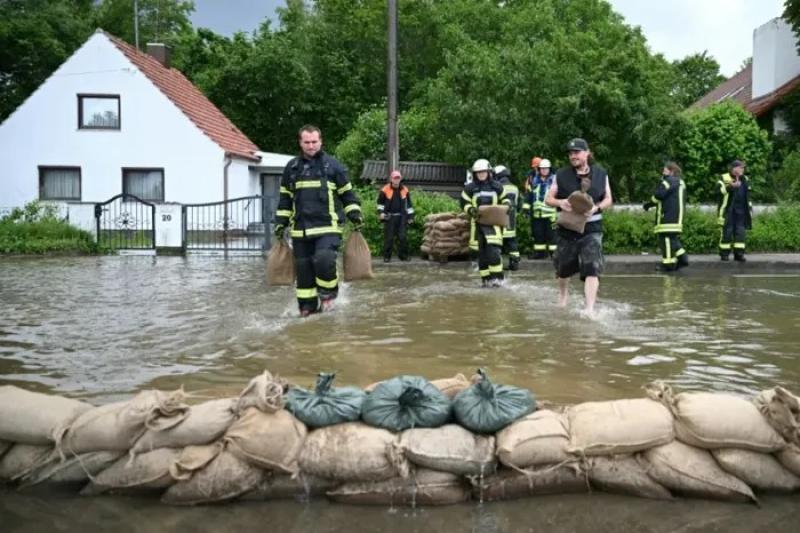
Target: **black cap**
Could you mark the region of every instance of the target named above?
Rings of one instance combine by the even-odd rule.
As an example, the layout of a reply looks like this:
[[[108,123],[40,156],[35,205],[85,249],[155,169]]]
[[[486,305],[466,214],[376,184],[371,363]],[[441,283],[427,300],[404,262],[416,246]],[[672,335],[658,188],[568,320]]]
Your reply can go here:
[[[730,168],[732,169],[738,167],[744,167],[745,165],[745,163],[741,160],[737,160],[739,159],[732,161],[730,164]]]
[[[577,151],[575,150],[584,151],[588,151],[589,147],[587,141],[581,138],[572,138],[567,145],[567,151]]]

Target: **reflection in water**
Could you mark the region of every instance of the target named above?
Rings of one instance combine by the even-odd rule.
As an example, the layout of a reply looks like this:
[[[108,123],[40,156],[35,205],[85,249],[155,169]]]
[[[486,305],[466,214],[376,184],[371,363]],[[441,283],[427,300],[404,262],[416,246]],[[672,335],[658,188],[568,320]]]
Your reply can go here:
[[[365,384],[404,372],[439,378],[485,366],[496,381],[529,387],[539,398],[562,402],[641,396],[641,385],[661,377],[685,389],[712,389],[748,393],[779,383],[796,389],[800,376],[794,332],[800,327],[797,277],[610,277],[603,279],[597,316],[583,317],[577,282],[568,309],[556,308],[556,285],[550,276],[516,272],[501,290],[483,290],[468,265],[379,270],[375,280],[344,286],[335,312],[298,320],[292,289],[265,286],[263,259],[102,257],[98,258],[4,259],[0,265],[0,381],[105,402],[144,388],[174,388],[182,385],[202,398],[236,394],[250,378],[265,368],[308,386],[320,370],[337,370],[341,383]],[[0,489],[0,529],[12,531],[91,529],[220,531],[268,523],[277,531],[481,531],[750,531],[769,527],[771,531],[793,531],[800,515],[794,498],[762,500],[763,508],[697,501],[655,502],[606,495],[541,497],[534,500],[416,510],[333,506],[321,501],[306,505],[289,502],[244,503],[195,509],[168,508],[148,498],[76,498],[73,494],[18,494]]]

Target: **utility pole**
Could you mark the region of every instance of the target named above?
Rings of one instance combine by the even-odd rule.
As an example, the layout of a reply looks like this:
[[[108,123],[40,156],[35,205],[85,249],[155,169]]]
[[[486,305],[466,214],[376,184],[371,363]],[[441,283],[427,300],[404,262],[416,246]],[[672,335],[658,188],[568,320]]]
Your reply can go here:
[[[138,0],[134,0],[134,24],[135,42],[135,46],[138,51],[139,49],[139,33],[138,16],[139,12],[138,7]]]
[[[399,140],[397,122],[397,0],[388,0],[388,46],[387,75],[388,109],[387,136],[388,142],[387,161],[389,173],[399,168]]]

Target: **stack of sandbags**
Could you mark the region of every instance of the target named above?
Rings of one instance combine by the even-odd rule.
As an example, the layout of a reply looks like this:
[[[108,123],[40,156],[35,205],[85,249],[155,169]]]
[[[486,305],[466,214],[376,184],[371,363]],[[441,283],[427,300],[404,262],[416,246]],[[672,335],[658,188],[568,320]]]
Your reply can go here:
[[[443,258],[453,256],[461,256],[469,253],[469,240],[470,226],[469,217],[462,213],[439,213],[426,216],[424,226],[423,242],[420,249],[423,254],[437,258]]]

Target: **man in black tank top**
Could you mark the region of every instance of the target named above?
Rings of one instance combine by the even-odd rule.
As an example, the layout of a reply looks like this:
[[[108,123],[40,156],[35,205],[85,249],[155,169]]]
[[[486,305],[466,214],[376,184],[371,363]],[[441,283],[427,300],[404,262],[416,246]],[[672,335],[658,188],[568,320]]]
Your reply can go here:
[[[599,286],[599,277],[603,270],[604,264],[602,249],[602,212],[612,206],[613,199],[607,173],[603,168],[590,163],[591,152],[585,139],[575,138],[568,143],[567,148],[569,154],[570,166],[558,170],[555,180],[544,203],[561,211],[572,211],[572,206],[567,199],[573,192],[582,191],[590,195],[595,205],[586,214],[587,219],[583,234],[559,225],[556,233],[557,247],[553,259],[559,286],[559,303],[562,307],[566,305],[569,280],[577,272],[584,283],[585,306],[587,311],[593,312]]]

